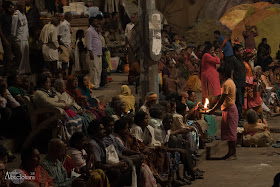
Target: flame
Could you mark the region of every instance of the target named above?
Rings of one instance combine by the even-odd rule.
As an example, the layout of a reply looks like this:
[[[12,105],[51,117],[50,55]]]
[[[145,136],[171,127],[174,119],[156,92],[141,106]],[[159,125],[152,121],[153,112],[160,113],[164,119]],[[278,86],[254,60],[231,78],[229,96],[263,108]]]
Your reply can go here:
[[[208,98],[206,98],[206,101],[204,105],[204,108],[208,108],[209,102]]]

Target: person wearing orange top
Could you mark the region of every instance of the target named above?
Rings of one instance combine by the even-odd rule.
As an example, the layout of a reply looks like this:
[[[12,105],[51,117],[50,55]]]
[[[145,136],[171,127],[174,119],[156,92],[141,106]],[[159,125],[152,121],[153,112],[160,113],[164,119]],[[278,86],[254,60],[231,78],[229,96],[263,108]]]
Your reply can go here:
[[[221,139],[227,141],[228,143],[228,154],[223,157],[223,159],[229,160],[233,160],[237,159],[236,154],[237,129],[238,125],[238,118],[239,120],[238,111],[235,103],[236,101],[236,86],[234,82],[231,78],[231,68],[227,66],[223,65],[223,66],[219,67],[217,71],[219,72],[221,81],[223,82],[222,90],[222,94],[219,101],[218,102],[215,106],[215,107],[210,110],[208,114],[210,115],[214,114],[216,110],[217,110],[221,107],[222,112],[221,133]]]
[[[40,152],[35,148],[30,148],[23,150],[23,151],[21,155],[21,161],[22,161],[21,165],[21,169],[25,174],[27,176],[35,176],[35,180],[27,180],[35,184],[39,187],[41,186],[48,187],[54,187],[54,183],[53,181],[46,170],[41,166],[40,165]]]

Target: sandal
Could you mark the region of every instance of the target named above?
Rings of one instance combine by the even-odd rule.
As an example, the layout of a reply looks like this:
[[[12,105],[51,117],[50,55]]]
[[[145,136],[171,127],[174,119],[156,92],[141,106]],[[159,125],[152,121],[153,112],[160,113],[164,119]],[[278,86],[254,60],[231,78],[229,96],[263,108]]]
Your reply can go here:
[[[226,161],[237,160],[237,157],[235,156],[230,156],[230,157],[226,159]]]

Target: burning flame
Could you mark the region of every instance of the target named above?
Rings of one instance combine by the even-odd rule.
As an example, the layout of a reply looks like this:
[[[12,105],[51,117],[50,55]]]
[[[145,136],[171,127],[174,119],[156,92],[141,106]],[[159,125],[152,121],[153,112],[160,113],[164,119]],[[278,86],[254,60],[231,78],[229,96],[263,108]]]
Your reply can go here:
[[[206,98],[206,101],[204,105],[204,108],[208,108],[209,102],[208,98]]]

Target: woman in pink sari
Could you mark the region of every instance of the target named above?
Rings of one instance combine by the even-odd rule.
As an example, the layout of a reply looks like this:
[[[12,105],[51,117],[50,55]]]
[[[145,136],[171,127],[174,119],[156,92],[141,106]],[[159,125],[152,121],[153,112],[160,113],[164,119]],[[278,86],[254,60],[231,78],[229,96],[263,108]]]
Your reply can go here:
[[[215,48],[212,44],[205,46],[205,53],[202,58],[201,67],[201,75],[202,91],[203,103],[206,97],[208,97],[211,103],[213,104],[217,102],[217,98],[221,95],[221,87],[220,82],[219,75],[217,71],[216,65],[220,63],[220,59],[216,56],[215,52]]]

